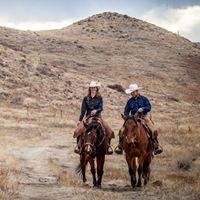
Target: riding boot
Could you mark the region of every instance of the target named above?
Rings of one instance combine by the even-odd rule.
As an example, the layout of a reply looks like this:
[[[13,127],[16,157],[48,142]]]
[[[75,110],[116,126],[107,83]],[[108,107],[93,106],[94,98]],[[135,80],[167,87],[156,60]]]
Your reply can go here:
[[[119,136],[119,143],[117,147],[115,149],[115,153],[119,154],[123,154],[123,138]]]
[[[77,144],[74,150],[75,153],[80,154],[80,136],[78,136],[77,139]]]
[[[156,135],[154,135],[154,155],[161,154],[163,151],[162,147],[159,145],[158,139]]]
[[[113,150],[111,146],[111,138],[109,138],[108,141],[108,146],[106,154],[109,155],[113,154]]]

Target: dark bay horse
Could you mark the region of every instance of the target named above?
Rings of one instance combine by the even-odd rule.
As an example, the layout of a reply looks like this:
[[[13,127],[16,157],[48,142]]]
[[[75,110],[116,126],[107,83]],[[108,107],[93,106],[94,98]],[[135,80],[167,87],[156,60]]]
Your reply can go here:
[[[128,166],[129,172],[131,179],[131,183],[132,187],[141,187],[142,183],[141,181],[141,177],[145,178],[144,179],[144,185],[146,185],[149,179],[150,175],[150,165],[152,158],[153,153],[153,149],[151,143],[148,138],[148,136],[139,118],[137,112],[134,117],[126,117],[122,115],[123,120],[124,118],[124,123],[123,128],[124,126],[123,137],[123,148],[125,152],[125,155]],[[136,171],[138,171],[138,182],[136,176],[136,175]],[[138,161],[138,169],[137,166],[137,159]]]
[[[101,187],[102,176],[103,176],[104,171],[103,171],[105,159],[106,150],[108,141],[108,137],[106,136],[105,131],[102,125],[99,121],[97,117],[95,117],[89,120],[91,121],[86,124],[84,123],[85,126],[85,130],[80,139],[81,141],[81,145],[80,162],[79,166],[78,166],[76,171],[82,175],[83,182],[87,182],[86,175],[86,167],[88,162],[90,163],[91,171],[93,179],[93,186],[96,187]],[[96,159],[96,163],[97,167],[95,169],[95,157]],[[96,177],[96,170],[97,172],[97,180]]]

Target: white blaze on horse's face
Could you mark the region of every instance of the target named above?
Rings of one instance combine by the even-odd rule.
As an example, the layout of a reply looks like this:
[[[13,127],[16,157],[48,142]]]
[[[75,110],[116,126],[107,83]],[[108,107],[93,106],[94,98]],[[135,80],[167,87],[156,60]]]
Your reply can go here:
[[[88,135],[92,134],[90,133],[92,132],[88,132]]]
[[[90,145],[87,145],[86,147],[86,151],[89,155],[92,151],[92,149]]]
[[[131,136],[129,133],[126,137],[127,143],[130,144],[134,144],[136,141],[136,136]]]
[[[130,143],[134,143],[135,141],[135,137],[132,137],[129,139]]]

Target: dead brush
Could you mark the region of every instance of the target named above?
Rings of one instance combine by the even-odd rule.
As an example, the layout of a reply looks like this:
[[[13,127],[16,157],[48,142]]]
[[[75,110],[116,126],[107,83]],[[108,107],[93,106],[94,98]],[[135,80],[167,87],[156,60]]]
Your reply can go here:
[[[12,179],[13,175],[17,176],[20,173],[17,170],[13,169],[14,170],[5,169],[1,169],[0,172],[0,199],[13,199],[17,197],[20,189],[20,184],[15,180]]]
[[[117,84],[112,84],[114,85],[107,85],[107,87],[122,93],[124,93],[124,89],[121,85]]]
[[[177,165],[178,169],[184,170],[186,171],[190,170],[193,166],[193,162],[196,161],[197,157],[198,157],[198,153],[196,152],[188,152],[183,155],[185,156],[180,156],[177,160]]]
[[[192,164],[190,160],[178,160],[177,163],[178,168],[181,169],[186,170],[186,171],[190,169],[191,168],[191,164]]]

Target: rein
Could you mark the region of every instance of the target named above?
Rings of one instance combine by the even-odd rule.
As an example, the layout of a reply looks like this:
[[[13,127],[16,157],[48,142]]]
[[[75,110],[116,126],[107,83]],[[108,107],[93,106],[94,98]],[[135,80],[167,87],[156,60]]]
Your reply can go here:
[[[123,126],[124,126],[126,122],[130,119],[134,121],[136,125],[137,126],[138,126],[137,122],[134,117],[127,117],[124,122]]]
[[[127,117],[125,121],[124,122],[123,127],[125,124],[129,119],[134,121],[136,125],[136,126],[138,129],[138,131],[135,136],[136,141],[139,142],[140,134],[141,134],[140,131],[137,121],[136,122],[135,117]],[[125,138],[127,139],[127,135]]]
[[[94,152],[92,153],[95,154],[97,153],[97,149],[102,145],[105,139],[105,130],[103,126],[98,122],[97,121],[98,125],[95,129],[96,131],[94,137],[95,135],[95,140],[97,137],[97,131],[99,128],[100,126],[102,128],[103,134],[103,138],[102,138],[100,143],[97,145],[90,143],[92,142],[87,142],[83,144],[81,151],[82,153],[84,148],[84,147],[88,145],[92,148]]]

